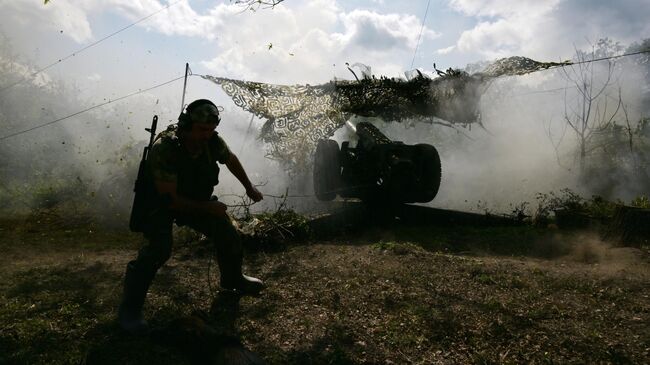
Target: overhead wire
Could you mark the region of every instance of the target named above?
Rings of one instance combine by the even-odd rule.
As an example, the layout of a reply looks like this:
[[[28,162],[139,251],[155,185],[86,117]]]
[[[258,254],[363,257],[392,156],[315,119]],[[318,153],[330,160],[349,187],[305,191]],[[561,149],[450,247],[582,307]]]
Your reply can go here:
[[[569,63],[571,64],[564,65],[560,65],[549,68],[566,67],[564,66],[578,65],[586,63],[596,62],[601,61],[618,58],[635,55],[647,53],[650,53],[650,49],[644,49],[646,50],[634,51],[636,52],[625,53],[620,55],[616,55],[604,57],[589,60],[585,60],[574,62]]]
[[[124,99],[165,85],[184,78],[186,76],[181,76],[163,83],[155,85],[146,89],[135,92],[104,103],[97,104],[82,110],[58,119],[39,125],[0,137],[0,141],[50,125],[54,124],[69,118],[86,112],[114,102],[119,101]],[[620,55],[597,58],[599,59],[586,60],[569,64],[564,64],[550,67],[546,69],[537,70],[532,72],[541,71],[559,67],[595,62],[611,59],[641,54],[646,53],[650,53],[650,49],[643,50]],[[557,91],[567,89],[565,88],[557,88],[559,89],[543,90],[536,92],[531,92],[528,94],[539,93]],[[199,74],[192,74],[189,76],[203,76]]]
[[[590,63],[608,60],[630,56],[642,54],[646,53],[650,53],[650,49],[645,49],[638,51],[632,52],[619,55],[615,55],[586,60],[579,61],[563,64],[553,66],[546,68],[540,69],[530,72],[531,73],[553,69],[557,68]],[[565,87],[550,89],[540,90],[522,93],[516,94],[511,96],[522,96],[536,94],[548,93],[567,90],[572,89],[577,87],[574,86]]]
[[[80,49],[37,70],[29,75],[24,77],[18,81],[11,84],[0,89],[0,94],[9,89],[20,84],[50,68],[71,58],[120,33],[142,22],[179,3],[184,0],[177,0],[177,1],[170,3],[166,6],[122,28],[109,34],[98,40],[87,45]]]
[[[414,60],[416,56],[418,50],[421,37],[426,20],[430,4],[430,0],[428,0],[424,16],[422,22],[420,31],[417,40],[416,44],[416,48],[415,48],[412,60],[410,67],[410,69],[413,69]]]
[[[577,61],[573,62],[574,61],[565,61],[545,68],[541,68],[525,73],[528,74],[544,71],[571,66],[596,62],[625,57],[647,53],[650,53],[650,48],[648,49],[642,50],[623,54],[597,58],[593,59]],[[513,76],[511,75],[500,75],[503,76]]]
[[[145,89],[141,89],[137,91],[114,99],[110,99],[106,102],[94,105],[84,109],[60,118],[38,125],[22,130],[5,135],[0,137],[0,141],[32,131],[38,129],[54,124],[89,111],[112,103],[117,102],[130,97],[161,87],[182,79],[186,76],[181,76],[176,78],[160,83]]]

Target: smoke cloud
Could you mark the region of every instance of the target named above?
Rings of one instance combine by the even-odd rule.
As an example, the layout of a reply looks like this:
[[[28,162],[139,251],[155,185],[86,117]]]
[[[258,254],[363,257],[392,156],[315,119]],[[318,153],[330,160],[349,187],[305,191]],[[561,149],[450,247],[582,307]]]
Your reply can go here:
[[[439,150],[442,161],[443,177],[439,194],[430,205],[452,209],[508,211],[511,204],[534,200],[535,194],[567,187],[585,195],[600,194],[607,198],[628,200],[636,195],[648,192],[647,176],[639,173],[647,163],[648,145],[639,142],[627,152],[619,146],[599,147],[589,153],[589,174],[579,169],[576,154],[579,143],[565,121],[565,116],[580,105],[579,92],[562,70],[556,69],[524,76],[500,78],[492,82],[481,98],[480,110],[482,126],[452,128],[426,123],[389,123],[372,119],[390,138],[408,143],[430,143]],[[0,193],[4,202],[3,214],[11,214],[82,197],[92,206],[99,207],[99,216],[115,216],[124,221],[132,200],[132,183],[147,135],[144,131],[154,114],[160,117],[159,130],[176,121],[179,111],[180,84],[171,84],[168,89],[143,94],[4,141],[0,145]],[[242,161],[251,178],[268,197],[253,208],[260,210],[276,208],[285,192],[299,197],[289,199],[288,204],[304,210],[312,210],[322,206],[313,196],[310,170],[286,171],[279,162],[267,158],[268,149],[257,137],[263,121],[241,111],[218,89],[206,82],[189,90],[186,101],[207,97],[226,107],[218,130]],[[4,36],[0,64],[0,85],[7,85],[25,76],[29,78],[0,97],[0,119],[7,134],[71,114],[96,103],[97,90],[79,87],[54,75],[43,73],[32,79],[28,76],[35,68],[23,57],[14,56],[8,40]],[[636,130],[639,121],[648,117],[647,61],[640,64],[636,58],[617,61],[611,83],[599,100],[608,100],[610,113],[620,93],[624,107],[612,118],[620,127],[615,138],[625,137],[625,126]],[[217,193],[227,204],[238,205],[245,192],[236,180],[223,168]],[[594,84],[602,83],[609,70],[604,63],[594,63]],[[351,138],[344,126],[333,138],[341,141]],[[105,80],[104,76],[93,73],[92,78]],[[118,97],[120,93],[108,92],[107,97]],[[614,149],[618,160],[605,159],[614,155]],[[606,114],[601,106],[599,113]]]

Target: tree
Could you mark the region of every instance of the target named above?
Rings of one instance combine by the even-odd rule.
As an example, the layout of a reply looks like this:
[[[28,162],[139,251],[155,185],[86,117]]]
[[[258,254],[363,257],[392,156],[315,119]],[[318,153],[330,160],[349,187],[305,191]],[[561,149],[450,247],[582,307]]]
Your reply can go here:
[[[578,145],[578,155],[580,171],[584,173],[588,155],[600,146],[593,143],[595,136],[608,130],[621,109],[622,104],[621,89],[617,84],[618,73],[616,61],[612,59],[603,60],[596,63],[590,61],[620,54],[624,48],[618,43],[606,38],[598,41],[589,52],[577,50],[573,66],[562,67],[563,75],[571,87],[567,87],[565,92],[563,120],[576,137]],[[617,92],[613,97],[610,86],[618,86]]]
[[[608,39],[601,39],[588,52],[576,51],[575,64],[563,68],[562,75],[568,83],[565,89],[562,124],[564,128],[560,138],[554,138],[550,126],[547,132],[557,152],[566,133],[576,139],[575,154],[579,167],[579,178],[584,187],[593,193],[610,198],[630,197],[647,192],[647,182],[650,177],[650,120],[648,117],[650,94],[647,86],[650,79],[648,54],[644,53],[616,60],[606,58],[624,53],[632,53],[647,50],[650,43],[646,39],[641,44],[636,43],[626,49],[619,44]],[[632,98],[632,105],[623,101]],[[562,162],[558,153],[558,163]]]
[[[630,57],[632,62],[642,70],[645,85],[650,85],[650,53],[641,53]],[[635,53],[650,50],[650,38],[647,38],[641,41],[631,44],[626,51],[626,53]],[[642,112],[646,115],[650,115],[650,88],[647,87],[642,90],[642,99],[641,104]]]

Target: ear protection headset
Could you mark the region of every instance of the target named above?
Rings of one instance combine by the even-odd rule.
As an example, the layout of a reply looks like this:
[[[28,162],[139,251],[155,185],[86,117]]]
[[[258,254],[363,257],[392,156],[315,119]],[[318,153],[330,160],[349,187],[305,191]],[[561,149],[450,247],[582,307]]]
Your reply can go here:
[[[192,118],[192,111],[198,107],[202,105],[206,105],[206,104],[214,106],[218,110],[219,108],[211,101],[207,99],[198,99],[187,105],[184,112],[179,115],[178,121],[178,125],[179,129],[186,130],[190,129],[193,123]],[[217,120],[217,126],[221,120],[219,116]]]

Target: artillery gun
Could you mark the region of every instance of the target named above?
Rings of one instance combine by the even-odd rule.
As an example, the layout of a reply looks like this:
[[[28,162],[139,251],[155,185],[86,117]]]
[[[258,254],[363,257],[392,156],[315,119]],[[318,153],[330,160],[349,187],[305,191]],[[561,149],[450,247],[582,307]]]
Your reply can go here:
[[[441,164],[438,152],[432,145],[426,144],[407,145],[401,142],[390,140],[373,125],[367,122],[360,122],[355,126],[348,121],[346,125],[359,136],[356,146],[352,147],[349,141],[342,142],[340,149],[336,141],[329,139],[320,139],[317,145],[314,164],[314,189],[318,200],[331,201],[338,195],[344,198],[358,198],[366,202],[381,201],[396,203],[428,202],[434,199],[439,189],[441,178]]]

